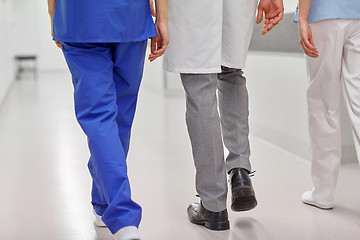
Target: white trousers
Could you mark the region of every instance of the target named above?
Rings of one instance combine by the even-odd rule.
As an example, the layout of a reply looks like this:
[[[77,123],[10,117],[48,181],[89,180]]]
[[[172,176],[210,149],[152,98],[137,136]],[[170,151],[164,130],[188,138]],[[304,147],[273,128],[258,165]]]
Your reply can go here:
[[[309,129],[312,152],[312,166],[311,173],[314,186],[313,195],[314,200],[324,205],[333,204],[334,200],[334,193],[338,176],[338,172],[341,159],[340,112],[339,108],[341,85],[343,86],[344,97],[348,112],[350,117],[355,144],[358,159],[360,159],[360,48],[360,19],[331,19],[310,24],[312,31],[315,45],[319,51],[319,57],[315,59],[307,56],[307,61],[310,83],[307,94],[309,121]]]

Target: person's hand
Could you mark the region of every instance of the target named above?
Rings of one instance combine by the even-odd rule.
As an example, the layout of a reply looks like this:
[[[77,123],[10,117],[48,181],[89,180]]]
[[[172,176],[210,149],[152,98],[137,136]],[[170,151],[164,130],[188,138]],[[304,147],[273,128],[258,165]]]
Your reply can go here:
[[[260,0],[260,2],[258,6],[258,11],[256,23],[259,24],[262,20],[265,12],[265,16],[264,25],[262,29],[262,34],[264,35],[267,33],[281,21],[284,13],[283,0]]]
[[[163,55],[166,49],[169,42],[168,37],[167,22],[157,22],[156,20],[155,25],[158,35],[151,38],[151,54],[149,55],[149,59],[151,62],[155,60],[157,58]]]
[[[51,35],[52,39],[54,34],[53,33],[53,21],[51,16]],[[55,41],[54,41],[57,47],[59,47],[61,50],[62,48],[61,42]]]
[[[312,32],[311,28],[307,21],[300,21],[299,19],[299,25],[300,39],[300,43],[303,49],[304,53],[310,57],[316,58],[320,55],[317,54],[319,53],[313,41]]]
[[[156,14],[154,6],[154,0],[149,0],[150,2],[150,8],[151,14],[154,18],[156,15]]]

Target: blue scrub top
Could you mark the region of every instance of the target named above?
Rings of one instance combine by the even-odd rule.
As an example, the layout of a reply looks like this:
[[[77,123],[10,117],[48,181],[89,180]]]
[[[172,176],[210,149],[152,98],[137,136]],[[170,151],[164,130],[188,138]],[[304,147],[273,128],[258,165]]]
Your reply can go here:
[[[360,19],[360,0],[312,0],[309,12],[308,18],[308,22],[310,23],[328,19]],[[298,10],[297,8],[294,18],[294,22],[298,22]]]
[[[150,7],[149,0],[57,0],[56,3],[53,21],[53,26],[54,36],[53,40],[61,42],[81,42],[85,43],[100,42],[132,42],[145,40],[156,35],[156,31],[150,11]]]

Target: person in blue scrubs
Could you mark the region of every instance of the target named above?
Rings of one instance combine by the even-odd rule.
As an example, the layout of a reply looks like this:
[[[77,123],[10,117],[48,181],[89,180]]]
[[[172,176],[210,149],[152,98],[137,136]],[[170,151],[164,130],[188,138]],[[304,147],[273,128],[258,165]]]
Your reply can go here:
[[[311,175],[313,183],[313,189],[302,194],[302,202],[323,209],[332,209],[335,204],[335,192],[341,159],[340,106],[340,98],[342,89],[351,124],[354,142],[358,160],[360,160],[360,54],[360,0],[299,0],[298,14],[295,15],[295,22],[299,22],[300,42],[306,56],[308,72],[310,82],[307,92],[309,133],[312,152]]]
[[[127,175],[126,159],[129,148],[130,134],[136,106],[139,87],[142,78],[147,39],[151,37],[151,53],[148,60],[152,61],[163,54],[168,44],[167,27],[167,0],[155,0],[156,5],[156,20],[154,24],[151,14],[153,4],[146,0],[89,0],[85,1],[75,0],[48,0],[49,12],[52,22],[52,29],[53,39],[62,49],[72,77],[74,88],[74,97],[76,117],[83,130],[88,138],[88,144],[91,156],[88,165],[93,180],[92,193],[92,203],[97,220],[95,223],[99,226],[105,224],[113,234],[114,239],[140,239],[137,229],[141,219],[141,207],[131,199],[130,185]]]

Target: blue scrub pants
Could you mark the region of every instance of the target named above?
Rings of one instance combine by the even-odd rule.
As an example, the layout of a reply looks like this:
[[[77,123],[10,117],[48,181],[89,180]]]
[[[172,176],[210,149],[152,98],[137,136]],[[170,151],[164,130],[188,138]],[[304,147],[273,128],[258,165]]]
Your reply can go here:
[[[130,134],[136,106],[138,92],[142,76],[147,40],[139,42],[119,43],[62,43],[63,52],[73,78],[75,110],[77,119],[88,138],[88,143],[91,156],[88,165],[90,173],[93,179],[92,196],[92,203],[95,211],[102,219],[113,234],[125,226],[139,226],[141,218],[141,207],[131,199],[130,185],[127,175],[126,159],[129,147]]]

